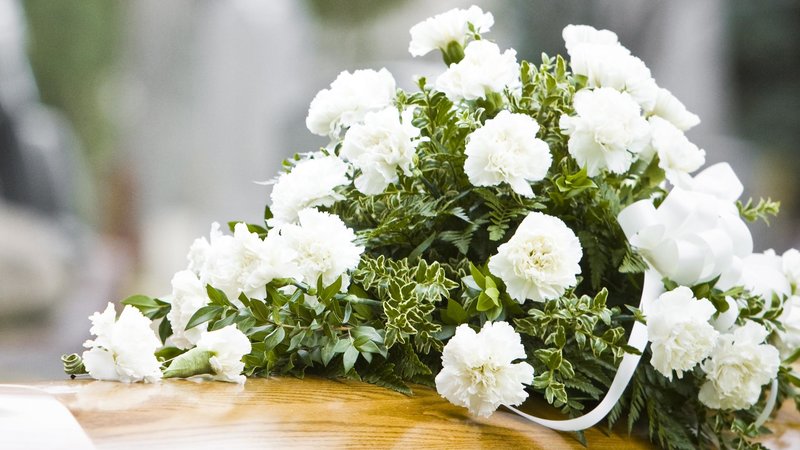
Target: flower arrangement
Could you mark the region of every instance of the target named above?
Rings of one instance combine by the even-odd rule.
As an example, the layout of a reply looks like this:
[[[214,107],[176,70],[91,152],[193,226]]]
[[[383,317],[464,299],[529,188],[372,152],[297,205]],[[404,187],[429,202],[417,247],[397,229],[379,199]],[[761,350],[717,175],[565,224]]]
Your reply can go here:
[[[665,448],[753,447],[776,403],[799,397],[800,378],[790,366],[800,355],[800,251],[754,253],[747,222],[777,214],[779,204],[770,200],[739,202],[743,187],[728,164],[716,164],[693,176],[705,163],[705,153],[683,135],[700,120],[668,91],[657,85],[645,64],[620,44],[614,32],[571,24],[562,31],[569,59],[544,55],[540,64],[523,61],[484,37],[493,24],[493,16],[476,7],[442,13],[412,27],[409,50],[414,57],[440,50],[447,67],[433,82],[418,77],[414,93],[399,90],[387,69],[343,72],[311,101],[306,123],[310,132],[331,138],[328,147],[287,160],[273,187],[263,224],[229,223],[231,235],[213,223],[209,238],[197,238],[188,253],[188,267],[173,277],[171,294],[158,298],[138,295],[125,299],[118,319],[113,305],[91,317],[93,336],[82,355],[64,356],[66,373],[107,380],[155,382],[162,378],[202,377],[241,383],[248,377],[309,373],[358,379],[410,394],[409,382],[434,386],[443,397],[479,416],[490,416],[501,404],[513,410],[531,394],[541,396],[571,419],[552,421],[519,414],[551,428],[579,432],[601,420],[647,425],[652,441]]]

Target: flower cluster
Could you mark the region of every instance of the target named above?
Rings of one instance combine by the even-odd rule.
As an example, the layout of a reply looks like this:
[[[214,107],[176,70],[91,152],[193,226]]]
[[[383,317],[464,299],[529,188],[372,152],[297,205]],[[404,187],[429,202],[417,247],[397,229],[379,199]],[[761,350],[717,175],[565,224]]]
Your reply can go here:
[[[706,153],[684,135],[700,121],[671,92],[657,84],[646,64],[621,44],[615,32],[571,24],[562,31],[568,58],[543,56],[540,65],[517,59],[517,52],[484,38],[495,22],[492,14],[473,7],[445,12],[412,26],[409,52],[417,57],[439,50],[447,66],[431,82],[419,76],[415,91],[400,90],[388,69],[345,71],[312,99],[305,122],[310,132],[326,139],[324,148],[284,161],[284,171],[274,180],[263,223],[229,223],[230,234],[214,223],[209,236],[196,239],[189,250],[187,267],[172,277],[172,292],[159,298],[130,296],[118,320],[113,306],[91,317],[93,325],[85,353],[64,358],[67,373],[128,382],[193,377],[240,383],[253,376],[320,374],[363,380],[410,394],[409,382],[435,385],[441,396],[479,416],[490,416],[500,405],[517,406],[533,393],[574,418],[557,429],[579,431],[608,416],[610,424],[627,414],[629,425],[644,424],[655,443],[668,448],[742,447],[759,433],[775,402],[800,397],[791,365],[800,355],[800,251],[753,253],[754,243],[747,222],[777,213],[776,201],[739,202],[744,188],[731,167],[723,162],[703,169]],[[553,421],[531,418],[550,427]]]

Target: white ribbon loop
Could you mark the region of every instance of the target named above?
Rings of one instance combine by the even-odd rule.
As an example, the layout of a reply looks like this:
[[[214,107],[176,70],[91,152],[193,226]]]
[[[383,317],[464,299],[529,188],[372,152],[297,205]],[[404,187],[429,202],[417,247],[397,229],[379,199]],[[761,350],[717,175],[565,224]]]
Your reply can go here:
[[[560,431],[576,431],[588,429],[606,417],[619,400],[629,383],[638,365],[641,355],[625,354],[622,359],[615,376],[608,391],[599,404],[594,408],[582,416],[573,419],[557,420],[547,419],[527,414],[512,406],[506,406],[509,410],[530,421],[549,428]],[[663,291],[663,286],[661,282],[661,276],[656,272],[651,270],[646,273],[642,295],[639,307],[645,310]],[[647,326],[637,321],[633,327],[628,341],[628,345],[637,349],[640,353],[644,351],[648,341]]]
[[[738,271],[740,259],[752,253],[752,236],[731,201],[703,192],[693,192],[675,187],[657,209],[647,200],[637,202],[624,209],[618,216],[619,223],[632,246],[637,248],[654,269],[679,284],[686,286],[693,286],[722,275],[725,280],[731,279],[735,282],[736,278],[726,273],[730,271]]]

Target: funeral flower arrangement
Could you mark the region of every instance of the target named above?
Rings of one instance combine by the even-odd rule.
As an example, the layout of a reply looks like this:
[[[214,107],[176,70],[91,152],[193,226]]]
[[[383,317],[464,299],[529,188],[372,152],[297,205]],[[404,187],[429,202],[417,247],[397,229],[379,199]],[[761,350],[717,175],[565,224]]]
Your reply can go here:
[[[156,382],[163,378],[203,377],[242,384],[246,378],[310,373],[358,379],[410,394],[409,382],[434,386],[443,397],[479,416],[488,416],[502,405],[513,409],[534,394],[564,412],[566,421],[527,418],[555,429],[580,432],[601,420],[648,428],[651,440],[665,448],[758,447],[750,440],[765,432],[769,414],[788,397],[797,401],[800,378],[790,367],[800,354],[800,251],[755,253],[746,223],[777,213],[778,204],[769,200],[740,202],[743,187],[727,163],[704,168],[705,153],[683,134],[700,122],[674,95],[657,85],[645,64],[626,49],[612,31],[571,24],[562,31],[568,57],[542,55],[541,63],[526,62],[484,37],[493,24],[493,16],[475,7],[445,12],[411,27],[410,53],[416,57],[440,51],[447,67],[434,79],[417,78],[414,92],[400,90],[387,69],[343,72],[310,103],[306,124],[311,133],[331,138],[328,147],[288,160],[273,185],[263,224],[229,223],[230,234],[214,223],[209,236],[197,239],[188,252],[188,268],[173,275],[171,294],[156,298],[138,295],[126,299],[119,318],[113,305],[91,317],[93,336],[82,355],[64,356],[65,371],[103,380]]]

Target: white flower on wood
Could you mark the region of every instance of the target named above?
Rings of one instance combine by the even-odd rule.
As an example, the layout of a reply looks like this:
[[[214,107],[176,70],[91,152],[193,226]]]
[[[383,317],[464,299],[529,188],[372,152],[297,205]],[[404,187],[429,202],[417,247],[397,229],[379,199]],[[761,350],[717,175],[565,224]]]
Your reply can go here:
[[[453,404],[468,408],[470,413],[488,418],[500,405],[519,405],[528,397],[523,385],[532,384],[534,372],[533,367],[525,361],[514,363],[514,361],[527,358],[519,334],[506,322],[486,322],[478,334],[466,324],[459,325],[454,336],[449,340],[442,353],[442,369],[435,379],[437,392]]]
[[[155,352],[162,344],[151,328],[151,321],[133,306],[125,306],[117,320],[114,304],[109,303],[103,313],[97,312],[88,318],[93,322],[89,332],[96,337],[92,340],[87,340],[83,345],[90,350],[83,351],[82,359],[85,367],[91,377],[100,380],[115,380],[128,383],[141,381],[154,382],[163,377]]]
[[[218,330],[203,332],[198,340],[196,348],[201,351],[209,351],[212,355],[209,360],[213,373],[214,380],[239,383],[244,383],[246,378],[241,374],[244,369],[243,357],[251,352],[251,344],[247,336],[234,325],[230,325]]]

